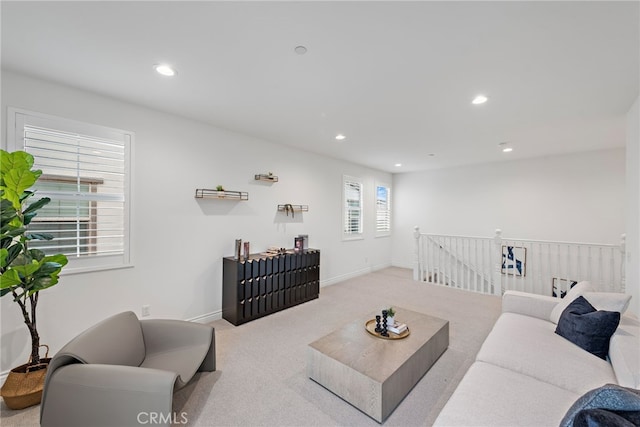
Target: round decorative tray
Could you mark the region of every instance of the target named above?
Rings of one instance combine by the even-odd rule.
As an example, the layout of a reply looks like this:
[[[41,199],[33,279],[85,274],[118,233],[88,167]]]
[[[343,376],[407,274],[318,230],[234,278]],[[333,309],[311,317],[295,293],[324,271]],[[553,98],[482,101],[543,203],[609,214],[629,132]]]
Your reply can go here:
[[[390,332],[388,337],[383,336],[379,333],[375,331],[376,323],[376,319],[370,319],[365,324],[365,329],[371,334],[377,337],[382,339],[393,340],[401,339],[405,338],[411,334],[409,328],[400,334],[397,334]]]

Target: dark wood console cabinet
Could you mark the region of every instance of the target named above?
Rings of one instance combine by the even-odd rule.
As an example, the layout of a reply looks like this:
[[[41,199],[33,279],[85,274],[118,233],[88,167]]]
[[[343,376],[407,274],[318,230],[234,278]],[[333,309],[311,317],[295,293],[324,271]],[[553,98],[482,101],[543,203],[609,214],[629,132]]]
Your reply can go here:
[[[223,284],[222,317],[234,325],[239,325],[258,318],[319,297],[320,250],[310,249],[300,253],[289,252],[281,255],[269,256],[258,254],[251,255],[248,259],[237,260],[232,257],[223,257]]]

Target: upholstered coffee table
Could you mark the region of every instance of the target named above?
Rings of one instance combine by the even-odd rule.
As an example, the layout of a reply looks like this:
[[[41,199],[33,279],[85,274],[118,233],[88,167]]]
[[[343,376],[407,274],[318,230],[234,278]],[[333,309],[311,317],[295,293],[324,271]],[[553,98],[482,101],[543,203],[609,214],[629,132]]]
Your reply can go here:
[[[449,324],[446,320],[394,306],[397,320],[409,326],[410,334],[406,338],[395,340],[382,339],[372,335],[365,328],[365,323],[379,313],[373,313],[368,317],[356,320],[309,344],[307,358],[307,375],[313,380],[342,398],[380,423],[384,421],[443,353],[447,349],[449,342]]]

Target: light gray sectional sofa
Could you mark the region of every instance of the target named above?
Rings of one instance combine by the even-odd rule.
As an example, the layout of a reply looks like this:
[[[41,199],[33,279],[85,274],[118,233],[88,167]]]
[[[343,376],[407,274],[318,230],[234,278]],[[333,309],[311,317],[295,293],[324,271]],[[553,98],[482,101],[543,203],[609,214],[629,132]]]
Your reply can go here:
[[[557,321],[564,308],[581,294],[598,310],[624,311],[629,301],[621,294],[591,293],[582,285],[562,299],[507,290],[503,297],[502,314],[483,344],[474,362],[435,421],[435,426],[558,426],[569,409],[579,397],[588,391],[609,383],[640,389],[640,324],[637,319],[623,315],[618,328],[610,340],[609,360],[603,360],[555,333]]]

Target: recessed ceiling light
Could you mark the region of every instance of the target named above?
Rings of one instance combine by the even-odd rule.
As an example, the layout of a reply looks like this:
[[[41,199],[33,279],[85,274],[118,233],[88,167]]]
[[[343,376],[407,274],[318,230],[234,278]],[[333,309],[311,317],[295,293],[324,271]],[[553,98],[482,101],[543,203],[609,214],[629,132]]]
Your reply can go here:
[[[154,69],[161,75],[170,77],[175,75],[176,71],[170,66],[165,64],[159,64],[154,66]]]
[[[503,142],[498,144],[502,151],[506,153],[507,152],[512,152],[513,150],[513,148],[507,145],[507,142]]]
[[[339,135],[336,135],[335,139],[338,140],[342,140],[346,139],[346,136],[342,134],[337,134]]]
[[[488,97],[484,95],[480,94],[479,94],[472,100],[472,104],[477,105],[482,104],[488,101]]]
[[[307,48],[305,46],[299,45],[301,46],[296,46],[294,49],[295,53],[299,55],[303,55],[307,52]]]
[[[428,155],[429,157],[433,157],[436,155],[433,153],[429,153]]]
[[[397,167],[401,167],[403,165],[401,163],[397,163],[393,166]]]

